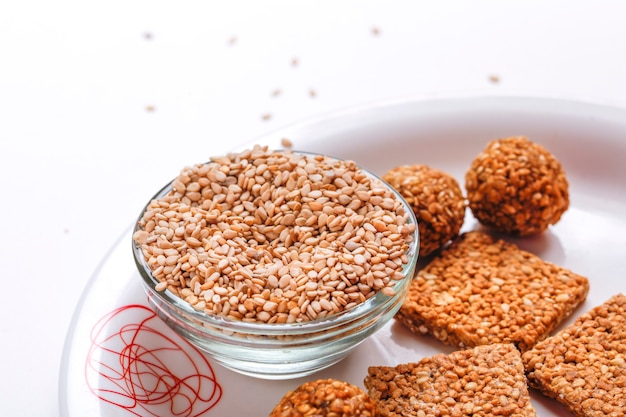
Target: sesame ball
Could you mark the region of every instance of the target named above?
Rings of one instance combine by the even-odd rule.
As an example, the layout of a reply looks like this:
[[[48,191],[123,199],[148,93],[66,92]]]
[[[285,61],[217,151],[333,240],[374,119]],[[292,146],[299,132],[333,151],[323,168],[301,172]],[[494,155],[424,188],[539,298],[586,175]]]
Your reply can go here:
[[[325,417],[374,417],[378,416],[376,403],[360,388],[349,383],[334,379],[321,379],[305,382],[294,390],[287,393],[275,407],[268,417],[310,417],[314,416]]]
[[[453,238],[457,236],[464,222],[466,203],[461,189],[456,179],[447,173],[426,165],[414,164],[416,165],[403,165],[393,168],[384,175],[383,179],[401,194],[412,208],[418,221],[420,245],[420,256],[427,256],[442,247]]]
[[[561,164],[547,149],[523,136],[498,139],[491,141],[483,151],[475,158],[466,174],[466,189],[469,206],[474,216],[481,224],[491,227],[496,231],[512,235],[526,236],[540,233],[547,229],[549,225],[557,223],[569,206],[568,182]]]

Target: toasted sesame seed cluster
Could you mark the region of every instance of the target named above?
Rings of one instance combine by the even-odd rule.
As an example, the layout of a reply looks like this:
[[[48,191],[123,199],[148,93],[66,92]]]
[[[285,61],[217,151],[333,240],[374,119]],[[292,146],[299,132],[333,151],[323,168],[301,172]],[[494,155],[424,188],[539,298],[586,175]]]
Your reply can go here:
[[[367,174],[352,161],[343,161],[319,155],[300,154],[289,151],[272,151],[256,145],[253,149],[214,158],[210,162],[185,168],[172,183],[171,192],[149,203],[138,223],[139,229],[132,236],[141,249],[152,274],[158,281],[157,290],[169,290],[187,301],[198,311],[249,322],[284,323],[308,321],[349,309],[380,292],[393,296],[393,284],[404,278],[403,267],[408,262],[407,253],[416,225],[410,222],[401,198],[383,182]]]
[[[395,367],[375,366],[370,367],[364,381],[368,393],[378,404],[380,415],[386,417],[414,416],[418,417],[437,416],[509,416],[528,417],[537,416],[531,403],[520,353],[512,344],[492,344],[454,352],[448,355],[440,354],[422,359],[418,362],[402,364]]]
[[[374,417],[378,416],[376,404],[361,388],[346,382],[334,379],[320,379],[306,382],[284,396],[271,412],[268,417]]]
[[[611,417],[626,416],[626,297],[620,293],[582,315],[572,324],[555,335],[540,342],[531,349],[523,354],[523,360],[528,376],[530,386],[561,402],[575,415],[581,417],[604,416]]]
[[[420,256],[427,256],[438,250],[453,238],[457,236],[464,222],[466,205],[465,198],[461,189],[456,179],[447,173],[427,165],[416,164],[397,166],[386,173],[382,178],[399,192],[411,206],[417,218],[420,238]]]
[[[523,136],[498,139],[489,142],[485,149],[475,158],[466,174],[465,182],[468,204],[475,218],[483,224],[491,227],[500,232],[514,235],[525,236],[539,233],[547,229],[549,225],[557,223],[569,206],[568,182],[562,165],[547,149]]]
[[[426,267],[419,271],[410,286],[409,292],[396,317],[410,329],[419,334],[430,334],[447,344],[465,347],[504,342],[514,343],[521,351],[525,351],[544,338],[585,299],[589,290],[589,280],[562,267],[549,263],[511,243],[494,239],[484,232],[474,231],[464,233],[432,260]]]

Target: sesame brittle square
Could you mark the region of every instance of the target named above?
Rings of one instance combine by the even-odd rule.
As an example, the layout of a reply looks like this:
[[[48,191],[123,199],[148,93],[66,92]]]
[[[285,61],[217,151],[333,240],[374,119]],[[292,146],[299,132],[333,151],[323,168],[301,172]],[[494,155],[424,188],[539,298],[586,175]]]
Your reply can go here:
[[[379,414],[384,417],[416,416],[420,417],[433,416],[481,416],[485,417],[498,416],[533,417],[536,413],[531,403],[520,352],[511,344],[492,344],[454,352],[448,355],[440,354],[425,358],[416,363],[401,364],[395,367],[379,366],[370,367],[364,381],[368,393],[378,405]]]
[[[586,298],[589,290],[589,279],[562,267],[549,263],[511,243],[494,239],[486,233],[475,231],[461,235],[419,272],[411,284],[408,296],[395,317],[417,334],[430,334],[446,344],[462,347],[470,347],[494,343],[513,343],[523,352],[545,337]]]
[[[540,342],[522,356],[528,377],[530,387],[535,388],[565,405],[574,415],[581,417],[601,416],[614,417],[626,416],[626,295],[617,294],[603,304],[596,307],[581,316],[572,324],[555,335]]]

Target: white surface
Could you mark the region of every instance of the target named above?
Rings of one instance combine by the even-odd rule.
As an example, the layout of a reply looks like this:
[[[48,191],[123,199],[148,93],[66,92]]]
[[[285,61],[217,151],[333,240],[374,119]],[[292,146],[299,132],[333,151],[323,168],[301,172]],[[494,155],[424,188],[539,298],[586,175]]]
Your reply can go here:
[[[626,153],[626,111],[573,101],[514,97],[466,98],[389,102],[343,112],[313,122],[286,128],[255,141],[277,149],[283,137],[290,138],[297,149],[350,158],[380,174],[399,164],[426,163],[449,173],[461,181],[471,161],[485,146],[485,137],[502,137],[511,131],[524,132],[550,149],[559,159],[569,174],[571,206],[558,223],[539,236],[507,239],[548,261],[589,277],[591,288],[586,301],[560,325],[559,329],[574,321],[578,316],[619,292],[626,293],[625,275],[626,225],[622,215],[626,210],[626,167],[619,156]],[[60,393],[62,417],[111,417],[127,415],[167,415],[175,403],[180,415],[234,416],[267,415],[285,393],[306,381],[331,377],[343,380],[362,387],[369,365],[395,365],[454,350],[431,337],[418,337],[393,320],[336,365],[307,377],[285,381],[265,381],[240,375],[225,369],[187,344],[162,322],[146,310],[147,300],[130,252],[131,231],[127,230],[91,280],[71,328],[61,370]],[[532,391],[531,397],[539,417],[569,416],[568,411],[558,403]],[[479,227],[468,211],[462,231],[472,230]],[[177,380],[191,382],[187,384],[166,383]],[[458,141],[459,131],[464,133],[463,142]],[[241,392],[246,392],[246,401],[241,401]]]
[[[4,319],[0,324],[2,416],[58,416],[57,388],[60,359],[69,322],[82,290],[104,256],[135,216],[148,194],[176,174],[182,165],[200,161],[290,123],[353,105],[409,95],[528,92],[579,98],[626,106],[626,27],[623,23],[626,7],[623,1],[401,1],[362,1],[166,2],[162,1],[50,2],[30,1],[0,3],[0,166],[2,215],[0,263],[5,292],[0,308]]]

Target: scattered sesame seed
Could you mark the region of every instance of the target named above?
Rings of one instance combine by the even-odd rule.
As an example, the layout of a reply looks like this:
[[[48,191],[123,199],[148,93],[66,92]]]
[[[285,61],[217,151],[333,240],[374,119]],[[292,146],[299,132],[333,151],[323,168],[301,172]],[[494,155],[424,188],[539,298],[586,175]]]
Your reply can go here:
[[[283,148],[288,149],[292,148],[293,146],[293,144],[291,140],[287,138],[282,138],[281,140],[281,144]]]

